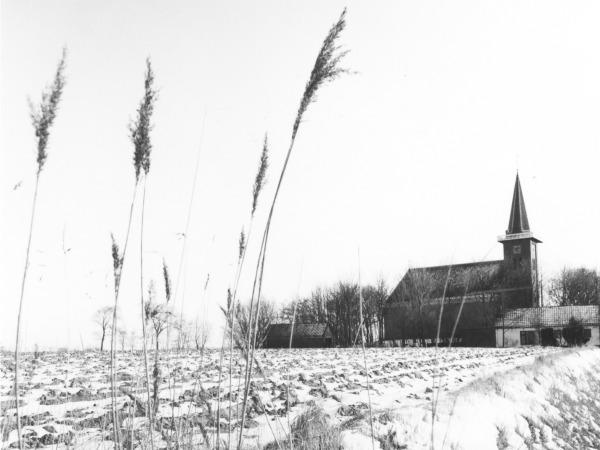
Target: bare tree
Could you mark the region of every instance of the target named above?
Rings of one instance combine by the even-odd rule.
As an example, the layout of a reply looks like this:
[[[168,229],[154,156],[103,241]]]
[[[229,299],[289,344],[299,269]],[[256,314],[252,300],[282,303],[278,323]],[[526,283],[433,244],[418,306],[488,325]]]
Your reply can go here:
[[[387,290],[384,283],[381,279],[378,285],[367,285],[362,288],[363,306],[363,318],[365,330],[366,344],[373,345],[376,339],[381,343],[383,340],[383,307],[387,298]]]
[[[177,332],[176,343],[176,348],[179,352],[184,349],[189,349],[190,345],[192,330],[192,325],[187,321],[181,317],[181,318],[175,321],[174,326]]]
[[[203,352],[205,348],[211,331],[211,324],[205,321],[200,322],[197,317],[194,326],[194,342],[196,350],[198,350]]]
[[[324,323],[328,324],[333,336],[335,345],[348,346],[356,344],[359,336],[360,313],[358,287],[355,283],[339,282],[334,286],[327,289],[318,288],[313,291],[310,296],[282,308],[280,315],[280,320],[291,323],[295,311],[295,323]],[[383,342],[383,314],[388,294],[387,288],[383,280],[379,280],[376,285],[370,285],[362,287],[362,292],[364,300],[363,311],[363,323],[365,327],[365,337],[368,344],[372,346],[377,338],[378,342]]]
[[[593,270],[582,267],[580,268],[563,268],[560,273],[550,280],[548,292],[551,303],[561,306],[574,305],[583,305],[600,304],[600,274]]]
[[[276,310],[273,303],[263,300],[260,305],[258,312],[258,316],[256,326],[256,346],[257,348],[261,347],[267,335],[268,329],[271,324],[275,319],[277,315]],[[235,320],[238,325],[235,332],[237,337],[235,338],[244,348],[248,348],[246,336],[247,337],[249,329],[249,323],[250,305],[248,304],[242,305],[238,304],[235,311]]]
[[[125,346],[127,335],[128,335],[127,330],[126,330],[123,328],[119,328],[118,331],[117,330],[120,339],[121,349],[122,352],[125,351]]]
[[[379,345],[383,344],[384,338],[384,312],[387,300],[389,296],[389,291],[385,281],[382,277],[376,283],[374,287],[373,296],[371,300],[374,308],[377,320],[378,339]]]
[[[113,307],[105,306],[96,311],[94,318],[94,322],[99,325],[101,330],[100,335],[101,335],[100,346],[100,351],[104,351],[104,346],[105,338],[110,334],[110,330],[112,326]]]
[[[136,331],[131,331],[128,335],[128,342],[131,352],[133,352],[134,351],[136,347],[136,343],[138,338],[138,335],[134,332]]]
[[[286,322],[291,323],[294,316],[294,309],[295,311],[295,321],[298,323],[327,323],[327,300],[329,292],[321,288],[316,288],[309,296],[287,305],[282,308],[280,316],[280,319]]]

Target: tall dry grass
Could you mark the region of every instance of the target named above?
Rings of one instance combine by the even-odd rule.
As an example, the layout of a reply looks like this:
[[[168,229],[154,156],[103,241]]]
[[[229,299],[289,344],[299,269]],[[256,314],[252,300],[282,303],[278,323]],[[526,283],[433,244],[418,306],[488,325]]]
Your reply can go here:
[[[314,401],[309,401],[304,409],[296,418],[293,422],[290,427],[288,440],[290,444],[290,448],[295,448],[298,450],[338,450],[342,448],[341,435],[341,431],[339,427],[332,425],[328,416]],[[275,450],[277,443],[266,445],[265,450]]]
[[[232,294],[230,289],[227,289],[226,309],[222,308],[226,321],[226,325],[223,331],[223,335],[219,355],[219,365],[218,363],[219,370],[217,388],[216,435],[216,448],[219,449],[221,444],[220,429],[221,403],[221,387],[223,379],[223,363],[225,344],[225,338],[227,335],[227,330],[231,328],[232,308]],[[230,396],[230,402],[231,400],[231,394]]]
[[[231,450],[232,438],[231,403],[233,371],[233,349],[235,337],[235,312],[239,303],[238,294],[239,281],[242,273],[245,261],[248,244],[252,236],[253,224],[259,201],[262,192],[265,184],[267,171],[269,163],[269,156],[268,137],[265,135],[259,162],[252,189],[252,200],[247,234],[242,230],[240,234],[238,245],[238,261],[235,278],[230,312],[229,331],[229,385],[230,407],[228,413],[228,449]],[[237,395],[239,397],[239,388]]]
[[[174,289],[171,285],[173,303],[177,301],[180,284],[185,265],[187,245],[192,214],[192,208],[194,201],[200,165],[200,158],[206,120],[206,111],[202,121],[200,137],[200,142],[197,153],[189,201],[188,205],[184,231],[181,236],[183,240],[179,257],[179,262],[176,275]],[[201,360],[200,369],[201,371],[204,354],[204,350],[207,337],[205,325],[202,326],[202,338],[198,334],[198,324],[196,318],[196,324],[195,328],[196,334],[195,339],[196,347],[200,347],[201,353]],[[172,419],[174,424],[176,439],[178,443],[179,441],[184,428],[184,423],[181,415],[177,424],[173,416],[174,411],[172,407]],[[171,356],[170,347],[170,326],[167,330],[167,369],[170,374],[170,360]],[[169,391],[171,398],[172,404],[175,404],[175,392],[172,387],[176,382],[176,378],[169,377]],[[180,309],[180,323],[183,324],[184,305],[185,293],[183,294]],[[185,430],[188,434],[193,431],[193,427]],[[206,294],[207,285],[205,283],[204,290],[204,294]],[[204,324],[208,323],[204,320]]]
[[[121,275],[124,258],[124,252],[122,256],[119,247],[113,234],[111,232],[111,252],[113,264],[114,288],[114,303],[112,313],[112,329],[111,333],[110,362],[111,398],[111,406],[113,425],[113,438],[115,448],[119,448],[120,438],[117,425],[118,423],[118,414],[116,400],[116,336],[118,303]],[[132,201],[129,218],[125,243],[125,249],[127,245],[131,223],[134,201]]]
[[[249,344],[249,356],[246,360],[245,379],[241,421],[241,430],[244,425],[248,397],[252,375],[258,328],[258,315],[260,307],[264,270],[264,265],[267,253],[267,247],[270,229],[277,200],[293,149],[298,131],[303,118],[310,104],[316,101],[316,94],[321,87],[348,71],[339,64],[348,51],[342,51],[337,43],[346,23],[346,9],[344,9],[339,18],[329,31],[322,45],[304,90],[292,128],[290,143],[288,149],[271,204],[264,230],[255,272],[252,299],[256,298],[256,302],[250,312],[250,324],[254,327]],[[242,447],[242,432],[239,433],[238,448]],[[255,317],[253,321],[253,312]]]
[[[236,322],[235,314],[238,303],[237,293],[240,279],[244,264],[248,242],[252,234],[253,224],[261,193],[264,187],[268,165],[268,140],[265,134],[257,172],[252,187],[252,199],[247,235],[242,228],[239,238],[237,252],[238,257],[233,282],[233,290],[228,289],[227,294],[226,308],[221,308],[225,318],[226,324],[223,333],[219,358],[219,372],[217,388],[220,393],[223,377],[223,360],[226,342],[228,337],[228,352],[229,356],[228,365],[228,390],[229,394],[228,425],[227,429],[228,433],[227,447],[231,450],[232,440],[232,396],[233,388],[232,384],[233,376],[233,353],[236,336],[235,326]],[[216,447],[220,449],[221,441],[220,431],[221,415],[221,396],[219,395],[217,400],[216,437]],[[239,349],[244,352],[248,345],[242,344]]]
[[[21,285],[19,305],[18,310],[14,357],[15,363],[14,386],[14,392],[16,407],[16,417],[19,449],[22,448],[21,426],[19,404],[19,385],[20,341],[23,304],[30,257],[30,251],[33,233],[40,178],[47,158],[47,148],[50,135],[50,129],[54,122],[65,83],[66,49],[63,49],[62,55],[59,61],[52,84],[43,91],[40,103],[36,106],[30,103],[30,114],[37,141],[37,171],[36,171],[34,192],[32,201],[30,222],[23,275]]]
[[[431,444],[433,448],[434,443],[435,421],[437,413],[437,402],[439,398],[440,386],[440,380],[438,380],[438,385],[436,389],[436,374],[439,379],[439,369],[438,346],[439,341],[446,295],[451,273],[451,265],[450,265],[447,272],[441,301],[436,334],[435,349],[434,357],[435,363],[435,371],[432,377],[432,411],[431,434]],[[458,323],[458,317],[453,327],[455,330]],[[450,343],[451,346],[453,335],[452,337]]]
[[[290,402],[289,395],[291,384],[291,371],[288,366],[288,371],[286,391],[286,417],[289,430],[290,428],[289,438],[289,442],[290,450],[293,450],[293,439],[291,431],[290,412],[291,406]],[[296,319],[297,307],[298,302],[295,300],[294,304],[292,320],[290,334],[288,349],[291,352]]]
[[[367,389],[368,403],[369,419],[371,435],[371,445],[373,450],[375,449],[374,438],[373,420],[369,374],[369,369],[366,356],[365,343],[364,323],[363,312],[363,300],[361,280],[360,261],[360,250],[358,256],[359,267],[358,272],[358,283],[359,305],[360,328],[361,338],[361,345],[363,360],[365,371],[365,376]]]
[[[146,379],[147,413],[149,425],[150,442],[152,450],[154,449],[153,429],[154,425],[154,416],[151,405],[150,378],[148,362],[147,339],[144,298],[144,224],[147,181],[151,163],[151,156],[152,146],[150,138],[150,132],[152,128],[151,119],[154,108],[157,92],[154,88],[154,75],[149,57],[146,61],[146,69],[144,85],[144,96],[138,108],[136,121],[130,126],[131,138],[134,145],[134,163],[137,180],[141,177],[143,171],[142,199],[140,223],[140,298],[144,367]]]
[[[118,321],[117,311],[119,298],[120,286],[122,279],[122,270],[128,246],[133,216],[134,207],[139,189],[142,183],[142,199],[140,237],[140,276],[141,294],[142,343],[145,367],[147,403],[145,407],[147,416],[149,420],[149,426],[151,447],[154,448],[152,433],[153,422],[152,418],[150,390],[150,380],[147,355],[147,340],[145,322],[143,272],[143,226],[146,190],[146,180],[150,167],[152,146],[150,139],[150,132],[152,128],[151,119],[156,98],[156,91],[153,86],[154,76],[149,57],[146,61],[146,69],[144,83],[144,95],[137,109],[137,117],[130,125],[130,138],[134,146],[133,162],[135,175],[134,186],[122,254],[119,254],[119,248],[114,237],[112,248],[113,266],[115,278],[115,298],[113,310],[113,317],[111,343],[111,403],[113,419],[113,436],[115,449],[120,447],[120,437],[118,431],[118,415],[116,407],[116,370],[117,364],[116,341],[116,325]]]

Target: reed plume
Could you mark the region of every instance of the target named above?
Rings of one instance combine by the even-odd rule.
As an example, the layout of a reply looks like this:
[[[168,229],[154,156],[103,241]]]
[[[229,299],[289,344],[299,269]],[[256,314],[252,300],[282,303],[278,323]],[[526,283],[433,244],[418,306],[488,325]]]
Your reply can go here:
[[[152,146],[150,138],[150,132],[152,128],[151,118],[154,108],[157,92],[154,88],[154,74],[152,68],[150,59],[146,58],[146,71],[144,85],[144,95],[137,110],[137,118],[130,126],[130,136],[134,146],[134,164],[136,180],[139,180],[142,170],[147,176],[150,168]]]
[[[316,94],[320,87],[327,83],[332,81],[341,75],[349,72],[348,69],[340,67],[341,60],[347,55],[348,51],[341,49],[337,42],[341,33],[345,27],[346,8],[344,8],[338,20],[330,30],[323,43],[312,70],[304,91],[293,126],[292,133],[292,142],[295,138],[304,114],[310,104],[317,100]]]
[[[265,136],[259,164],[259,168],[256,175],[253,187],[252,196],[252,201],[251,216],[254,216],[257,207],[260,194],[264,186],[267,168],[268,168],[268,139],[266,134]]]
[[[29,264],[31,243],[32,239],[40,176],[47,158],[47,149],[50,133],[50,129],[55,120],[59,104],[65,84],[66,50],[64,47],[58,64],[52,84],[43,91],[40,103],[35,107],[30,101],[30,115],[37,140],[37,167],[31,211],[31,215],[25,261],[21,286],[17,322],[14,357],[15,361],[14,389],[16,409],[16,417],[19,449],[22,449],[22,441],[19,402],[20,334],[24,296]]]
[[[165,286],[165,288],[166,302],[169,303],[171,299],[171,286],[172,286],[168,267],[164,258],[163,259],[163,275]]]
[[[238,244],[238,264],[242,258],[244,254],[246,246],[246,239],[243,228],[241,232],[240,231],[240,236]]]
[[[38,171],[42,170],[47,158],[47,146],[50,134],[50,129],[55,119],[58,107],[65,83],[65,79],[64,75],[66,60],[66,49],[63,49],[61,58],[58,65],[53,82],[42,94],[42,98],[37,107],[30,104],[30,116],[35,130],[35,134],[38,141],[37,146],[37,155]]]
[[[258,328],[258,313],[260,306],[264,270],[264,266],[271,223],[276,203],[300,125],[309,105],[317,100],[317,91],[324,85],[349,71],[339,65],[347,53],[338,44],[338,40],[346,24],[346,9],[344,9],[338,20],[330,29],[322,45],[304,90],[292,128],[292,132],[289,146],[272,201],[264,231],[255,273],[254,285],[257,286],[254,327],[252,340],[249,344],[250,356],[247,360],[244,395],[242,407],[241,430],[244,425],[247,401],[252,374],[254,357],[253,356],[256,345],[256,339]],[[242,439],[242,433],[240,433],[237,447],[241,449]],[[249,318],[252,322],[252,310]]]
[[[120,254],[120,250],[115,238],[111,232],[111,250],[113,262],[113,271],[115,283],[115,291],[119,284],[122,265],[123,263],[123,259]]]

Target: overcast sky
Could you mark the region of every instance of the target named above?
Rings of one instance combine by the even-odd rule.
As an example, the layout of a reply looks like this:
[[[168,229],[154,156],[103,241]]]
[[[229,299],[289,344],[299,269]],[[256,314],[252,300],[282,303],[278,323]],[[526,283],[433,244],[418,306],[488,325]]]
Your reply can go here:
[[[195,167],[199,163],[184,265],[175,302],[191,320],[200,315],[214,323],[216,344],[221,318],[218,309],[234,276],[239,230],[248,223],[252,185],[265,132],[269,135],[271,158],[267,184],[255,223],[240,293],[248,299],[259,236],[287,146],[300,97],[322,40],[347,3],[312,1],[201,2],[4,0],[1,4],[1,115],[0,345],[12,349],[35,173],[35,140],[28,114],[28,97],[37,102],[45,85],[51,81],[63,45],[68,47],[67,83],[50,139],[46,166],[41,178],[24,309],[23,346],[97,345],[93,311],[114,301],[110,233],[123,242],[134,182],[132,149],[127,130],[143,92],[144,58],[151,56],[159,92],[154,118],[152,165],[148,182],[145,230],[145,280],[156,279],[160,301],[164,298],[160,268],[163,256],[177,276]],[[540,261],[545,280],[563,266],[600,266],[600,177],[600,3],[593,1],[501,1],[415,2],[350,2],[342,44],[350,51],[344,65],[355,72],[323,88],[301,127],[273,221],[264,285],[265,298],[281,303],[340,280],[356,281],[360,247],[362,281],[371,282],[382,276],[392,287],[409,267],[502,258],[497,237],[506,231],[516,169],[520,173],[531,229],[541,240]],[[120,301],[127,328],[139,330],[139,213],[136,209]]]

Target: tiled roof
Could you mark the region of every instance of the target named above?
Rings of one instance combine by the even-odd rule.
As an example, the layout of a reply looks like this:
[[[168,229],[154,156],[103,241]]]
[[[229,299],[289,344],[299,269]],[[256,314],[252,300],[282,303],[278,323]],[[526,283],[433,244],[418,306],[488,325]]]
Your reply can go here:
[[[541,327],[563,327],[568,325],[572,317],[584,325],[600,325],[600,305],[574,305],[572,306],[550,307],[528,308],[520,308],[509,311],[505,313],[504,318],[497,319],[495,325],[498,328],[504,327],[509,328],[532,327],[536,328]]]
[[[294,338],[312,338],[331,337],[331,334],[326,323],[298,323],[294,325]],[[289,338],[292,326],[291,324],[274,324],[270,326],[268,333],[268,337],[273,338]]]

